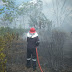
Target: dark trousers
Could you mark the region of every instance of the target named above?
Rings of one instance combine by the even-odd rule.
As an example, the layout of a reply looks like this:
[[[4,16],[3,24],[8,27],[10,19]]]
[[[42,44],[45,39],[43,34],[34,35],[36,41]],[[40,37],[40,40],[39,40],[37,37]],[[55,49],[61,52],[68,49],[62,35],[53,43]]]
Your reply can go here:
[[[36,68],[36,48],[27,48],[27,67],[31,67],[31,65],[33,66],[33,68]],[[31,62],[31,58],[32,58],[32,62]],[[32,64],[31,64],[32,63]]]

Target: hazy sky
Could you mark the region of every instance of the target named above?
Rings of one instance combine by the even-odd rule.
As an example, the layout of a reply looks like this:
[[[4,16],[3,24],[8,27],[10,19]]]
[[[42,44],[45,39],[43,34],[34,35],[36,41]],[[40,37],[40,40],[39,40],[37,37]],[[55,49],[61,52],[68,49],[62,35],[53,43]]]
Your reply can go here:
[[[63,24],[60,25],[63,25],[65,23],[65,25],[70,24],[67,26],[71,25],[69,26],[72,26],[72,20],[71,22],[72,18],[72,0],[42,0],[43,2],[43,10],[42,11],[48,19],[53,21],[53,25],[54,24],[58,26],[59,26],[58,24],[63,23]],[[16,0],[16,4],[18,5],[22,3],[24,1],[25,2],[30,1],[32,0],[20,0]],[[58,20],[59,22],[57,25],[57,6],[58,4]],[[0,0],[0,9],[3,5],[3,2]],[[56,6],[56,2],[57,4]],[[33,0],[34,1],[36,0]],[[70,14],[69,15],[69,13],[70,13]],[[63,22],[63,21],[64,21],[65,22]],[[67,23],[68,24],[66,24],[66,23]]]
[[[16,4],[21,4],[23,2],[32,1],[30,0],[16,0]]]

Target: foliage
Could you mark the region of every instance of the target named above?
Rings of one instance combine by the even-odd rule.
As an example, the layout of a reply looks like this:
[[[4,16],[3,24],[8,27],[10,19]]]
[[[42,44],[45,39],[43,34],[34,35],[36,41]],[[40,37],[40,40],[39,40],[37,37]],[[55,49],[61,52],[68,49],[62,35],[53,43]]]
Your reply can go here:
[[[13,40],[17,39],[16,40],[18,39],[18,35],[16,35],[13,33],[6,32],[4,35],[0,35],[0,72],[6,72],[6,65],[7,61],[6,54],[8,53],[8,49],[11,47]],[[4,28],[2,27],[0,30],[2,31]],[[3,33],[6,31],[4,29]],[[7,29],[7,28],[6,27],[6,29]]]
[[[14,9],[15,3],[15,1],[13,0],[2,0],[4,4],[4,6],[7,8],[5,9],[11,10],[9,9]]]
[[[4,21],[7,21],[12,22],[13,21],[13,17],[11,13],[7,14],[5,14],[4,17]]]
[[[8,27],[3,28],[5,27],[1,27],[0,30],[0,72],[6,72],[6,66],[7,60],[5,51],[6,53],[7,51],[11,46],[12,44],[13,39],[14,40],[18,40],[19,36],[18,33],[21,34],[20,32],[17,32],[20,30],[16,29],[12,29]],[[20,31],[22,32],[24,30]]]
[[[4,8],[6,7],[4,7],[0,9],[0,14],[4,13]]]
[[[23,34],[25,30],[20,28],[19,29],[7,27],[1,27],[0,30],[0,36],[3,36],[7,34],[8,33],[13,34],[14,32],[15,36],[17,34],[22,35]]]
[[[7,51],[7,48],[9,48],[13,39],[13,35],[11,35],[8,33],[4,36],[0,36],[0,72],[6,72],[6,65],[7,61],[5,51]]]
[[[0,9],[0,14],[4,13],[3,18],[2,20],[5,21],[12,22],[14,18],[15,14],[16,16],[16,10],[15,12],[16,8],[15,1],[13,0],[2,0],[3,4],[4,2],[3,8]]]
[[[4,38],[0,36],[0,72],[6,72],[5,69],[6,69],[6,65],[7,59],[5,58],[6,56],[4,53],[6,44],[5,43],[4,39],[2,39]]]

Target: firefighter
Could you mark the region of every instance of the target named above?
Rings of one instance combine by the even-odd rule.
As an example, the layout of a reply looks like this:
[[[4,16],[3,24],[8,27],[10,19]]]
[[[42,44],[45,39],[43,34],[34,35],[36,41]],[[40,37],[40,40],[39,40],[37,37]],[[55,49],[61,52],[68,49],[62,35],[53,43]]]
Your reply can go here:
[[[38,37],[38,33],[36,31],[35,28],[32,27],[29,32],[27,33],[27,68],[30,68],[31,66],[32,65],[33,69],[34,72],[36,70],[36,48],[38,47],[39,44],[39,37]],[[31,62],[32,59],[32,62]],[[32,63],[32,64],[31,64]]]

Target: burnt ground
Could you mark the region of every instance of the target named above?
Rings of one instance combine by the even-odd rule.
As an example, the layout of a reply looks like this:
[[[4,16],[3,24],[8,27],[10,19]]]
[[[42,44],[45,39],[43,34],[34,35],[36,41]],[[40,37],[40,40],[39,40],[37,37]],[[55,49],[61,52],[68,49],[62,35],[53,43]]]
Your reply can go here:
[[[27,51],[26,45],[26,41],[22,40],[16,40],[18,41],[13,41],[12,46],[11,44],[11,48],[8,49],[7,54],[7,72],[34,72],[32,66],[30,69],[27,69],[26,66],[26,49]],[[35,72],[40,72],[40,68],[39,70],[38,65],[37,63],[37,70]]]
[[[26,53],[27,51],[26,50],[27,50],[26,44],[27,45],[27,44],[25,40],[20,39],[12,42],[11,47],[7,50],[6,56],[7,56],[7,64],[6,65],[7,72],[41,72],[38,66],[38,63],[37,63],[37,70],[36,71],[33,71],[33,68],[32,67],[29,69],[26,68],[26,55],[27,53]],[[44,56],[43,56],[44,53],[39,50],[39,48],[38,48],[38,53],[39,53],[39,60],[40,60],[40,63],[43,70],[43,72],[70,72],[71,71],[72,72],[72,65],[71,68],[69,67],[66,68],[60,71],[57,71],[51,68],[48,68],[48,66],[47,65],[44,65],[44,62],[46,62]],[[69,58],[68,61],[66,61],[66,63],[65,64],[67,64],[67,62],[69,62]],[[41,50],[44,51],[44,50]],[[45,53],[46,56],[46,53]],[[67,60],[67,59],[64,59]],[[42,45],[41,46],[42,46]],[[69,64],[69,63],[68,63]]]

